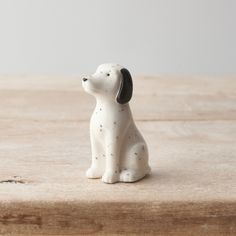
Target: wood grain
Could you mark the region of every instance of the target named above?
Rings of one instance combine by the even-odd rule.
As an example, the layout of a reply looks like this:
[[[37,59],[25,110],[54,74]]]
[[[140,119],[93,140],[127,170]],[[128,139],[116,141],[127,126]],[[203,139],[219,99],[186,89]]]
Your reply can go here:
[[[89,234],[100,235],[106,234],[169,235],[236,235],[236,120],[236,78],[213,78],[139,77],[135,78],[135,92],[131,105],[136,123],[147,141],[149,148],[152,174],[141,181],[133,184],[120,183],[108,186],[99,180],[87,180],[84,174],[90,163],[89,125],[88,121],[94,105],[94,99],[83,92],[79,78],[47,77],[0,77],[0,235],[85,235]]]
[[[0,221],[3,226],[0,231],[3,235],[14,231],[19,235],[75,235],[120,234],[131,235],[129,234],[142,235],[213,235],[235,235],[236,220],[235,213],[236,209],[235,204],[229,202],[225,203],[207,202],[195,203],[197,202],[156,202],[139,203],[127,202],[123,203],[118,202],[115,203],[103,202],[90,203],[86,202],[82,203],[74,202],[67,203],[63,202],[55,204],[53,203],[22,203],[6,204],[0,208],[8,212],[4,216],[0,216]]]

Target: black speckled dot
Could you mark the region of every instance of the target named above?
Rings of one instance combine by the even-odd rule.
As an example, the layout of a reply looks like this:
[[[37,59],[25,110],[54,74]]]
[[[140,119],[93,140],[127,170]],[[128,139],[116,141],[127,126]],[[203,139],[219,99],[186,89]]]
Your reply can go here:
[[[100,129],[100,132],[102,132],[102,129]]]
[[[100,111],[102,111],[102,108],[100,108]]]
[[[98,158],[99,157],[95,157],[96,161]]]
[[[103,154],[103,157],[105,157],[105,154]]]
[[[137,155],[139,154],[135,153],[133,154]]]
[[[103,127],[101,124],[100,127]]]
[[[112,123],[115,125],[118,123],[115,121]]]

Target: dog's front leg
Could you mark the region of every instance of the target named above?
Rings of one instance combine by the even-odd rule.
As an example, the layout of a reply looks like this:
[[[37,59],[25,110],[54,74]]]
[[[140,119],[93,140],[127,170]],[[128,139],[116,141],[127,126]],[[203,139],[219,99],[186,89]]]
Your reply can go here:
[[[120,148],[120,142],[118,142],[117,137],[117,135],[111,135],[106,138],[106,163],[105,172],[102,177],[102,181],[106,183],[114,183],[119,181],[119,176]]]
[[[93,134],[92,129],[91,128],[90,133],[91,146],[92,156],[92,162],[91,167],[87,170],[86,175],[89,178],[101,178],[104,171],[103,162],[103,158],[104,158],[101,153],[101,150],[100,145],[97,141]]]

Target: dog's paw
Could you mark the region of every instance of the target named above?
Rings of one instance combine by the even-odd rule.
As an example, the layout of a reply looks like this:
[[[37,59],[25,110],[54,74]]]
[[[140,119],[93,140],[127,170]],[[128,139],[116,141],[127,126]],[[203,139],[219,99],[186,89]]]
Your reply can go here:
[[[146,173],[142,171],[138,171],[129,169],[127,170],[122,170],[122,172],[120,174],[120,181],[123,182],[133,182],[138,181],[138,180],[143,178],[146,174]]]
[[[101,178],[102,177],[102,173],[100,169],[95,167],[91,167],[87,170],[86,174],[87,178]]]
[[[119,181],[119,174],[112,172],[108,172],[108,171],[104,173],[102,177],[102,181],[106,183],[115,183]]]

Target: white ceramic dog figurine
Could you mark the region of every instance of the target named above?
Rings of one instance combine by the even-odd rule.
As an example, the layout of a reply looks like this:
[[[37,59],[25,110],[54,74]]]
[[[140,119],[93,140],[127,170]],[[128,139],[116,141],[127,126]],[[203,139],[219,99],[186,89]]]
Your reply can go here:
[[[132,97],[133,87],[132,79],[128,70],[117,64],[108,64],[103,64],[99,66],[94,74],[82,79],[82,85],[85,91],[96,97],[96,106],[90,121],[90,134],[92,153],[92,162],[91,167],[87,170],[86,174],[88,178],[102,178],[102,181],[106,183],[125,182],[133,182],[142,178],[150,172],[150,168],[148,164],[148,151],[146,143],[141,134],[138,130],[134,122],[130,108],[128,103]]]

